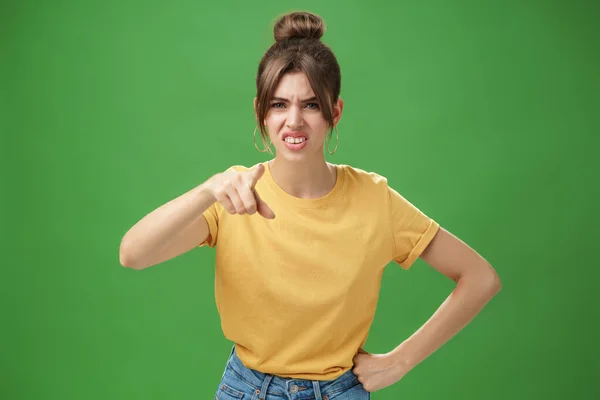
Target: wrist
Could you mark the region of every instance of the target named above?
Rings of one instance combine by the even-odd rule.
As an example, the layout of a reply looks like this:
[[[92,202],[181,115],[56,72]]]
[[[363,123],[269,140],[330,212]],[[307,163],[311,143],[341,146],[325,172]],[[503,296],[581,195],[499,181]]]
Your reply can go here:
[[[410,347],[407,341],[402,342],[402,343],[389,353],[389,355],[394,365],[399,367],[411,369],[419,363],[415,355],[411,352]]]
[[[210,187],[208,182],[204,182],[193,189],[191,198],[195,208],[197,207],[203,211],[210,207],[216,200]]]

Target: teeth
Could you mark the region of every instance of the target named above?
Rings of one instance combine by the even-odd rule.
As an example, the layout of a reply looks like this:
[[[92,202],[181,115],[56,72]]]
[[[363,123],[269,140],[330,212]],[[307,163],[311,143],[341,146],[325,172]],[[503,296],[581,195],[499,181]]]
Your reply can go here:
[[[287,137],[285,140],[286,142],[296,144],[304,142],[307,139],[303,138],[299,138]]]

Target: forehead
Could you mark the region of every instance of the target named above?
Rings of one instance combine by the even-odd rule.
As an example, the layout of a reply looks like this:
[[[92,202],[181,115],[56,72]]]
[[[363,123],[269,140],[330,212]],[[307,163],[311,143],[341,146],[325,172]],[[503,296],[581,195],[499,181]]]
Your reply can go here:
[[[279,82],[277,87],[274,92],[273,97],[279,97],[286,98],[291,100],[297,97],[303,99],[313,97],[315,95],[306,76],[303,72],[290,72],[283,75]]]

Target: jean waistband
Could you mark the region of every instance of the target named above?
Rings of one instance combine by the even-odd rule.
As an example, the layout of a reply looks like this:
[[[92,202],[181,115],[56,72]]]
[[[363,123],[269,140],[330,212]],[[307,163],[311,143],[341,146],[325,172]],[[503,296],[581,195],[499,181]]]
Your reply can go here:
[[[253,391],[260,391],[263,399],[266,394],[281,395],[298,393],[307,390],[315,391],[314,395],[317,400],[340,392],[359,384],[358,379],[351,369],[339,377],[333,380],[312,380],[288,378],[263,373],[246,367],[238,357],[235,351],[235,345],[233,345],[227,365],[231,369],[237,374],[239,378],[252,388]]]

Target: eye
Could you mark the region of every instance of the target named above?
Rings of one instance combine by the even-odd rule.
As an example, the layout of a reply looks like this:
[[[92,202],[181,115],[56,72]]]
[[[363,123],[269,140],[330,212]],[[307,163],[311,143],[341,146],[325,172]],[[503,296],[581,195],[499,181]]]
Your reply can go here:
[[[308,103],[307,102],[306,107],[310,109],[317,110],[319,109],[319,107],[318,103]]]
[[[282,108],[286,105],[285,104],[281,102],[279,102],[271,104],[271,107],[274,108]]]

